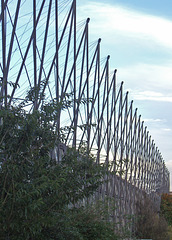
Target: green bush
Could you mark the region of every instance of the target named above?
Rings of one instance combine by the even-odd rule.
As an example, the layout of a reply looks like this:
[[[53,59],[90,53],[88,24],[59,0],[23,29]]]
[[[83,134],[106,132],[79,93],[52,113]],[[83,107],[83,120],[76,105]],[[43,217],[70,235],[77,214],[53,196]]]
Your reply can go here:
[[[103,177],[106,172],[106,168],[100,165],[96,165],[93,157],[84,150],[77,151],[69,148],[63,159],[58,163],[52,158],[49,152],[65,140],[65,133],[63,129],[57,130],[57,119],[60,109],[65,107],[64,103],[60,106],[54,102],[44,104],[40,110],[36,110],[31,113],[25,112],[25,102],[17,107],[1,108],[0,115],[0,215],[0,239],[17,240],[32,240],[79,239],[92,239],[117,239],[111,226],[89,211],[89,208],[79,208],[69,207],[75,205],[79,201],[92,195],[102,182]]]

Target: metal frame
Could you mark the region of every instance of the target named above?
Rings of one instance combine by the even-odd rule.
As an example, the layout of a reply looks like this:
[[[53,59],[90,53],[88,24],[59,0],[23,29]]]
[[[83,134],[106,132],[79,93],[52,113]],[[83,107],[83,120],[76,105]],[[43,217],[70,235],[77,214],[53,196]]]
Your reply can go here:
[[[58,102],[65,98],[67,93],[72,94],[73,102],[73,109],[70,108],[66,111],[60,111],[58,118],[58,132],[61,127],[69,126],[65,144],[69,146],[80,147],[83,143],[87,145],[87,150],[95,155],[97,164],[104,161],[110,165],[109,172],[109,176],[106,176],[107,183],[101,186],[98,196],[103,199],[106,196],[114,197],[117,208],[113,211],[113,221],[122,220],[125,214],[134,214],[136,210],[136,202],[145,193],[152,199],[159,209],[160,197],[161,194],[169,191],[169,172],[159,151],[146,128],[141,120],[141,116],[137,116],[137,109],[133,110],[133,102],[129,102],[128,97],[128,92],[123,94],[123,82],[117,89],[116,80],[117,70],[111,75],[109,69],[110,56],[108,56],[104,63],[100,57],[100,51],[101,39],[99,39],[94,48],[89,43],[89,23],[90,19],[87,19],[85,25],[79,28],[76,21],[76,0],[68,0],[68,5],[59,6],[58,0],[42,0],[40,5],[33,0],[33,27],[30,29],[21,24],[22,19],[21,15],[22,11],[25,6],[21,4],[21,0],[16,1],[16,7],[15,14],[12,16],[12,3],[4,0],[1,0],[1,12],[0,16],[1,32],[1,47],[0,52],[2,61],[0,70],[0,74],[2,81],[0,88],[1,105],[9,106],[16,100],[20,101],[21,94],[25,94],[26,90],[30,87],[34,87],[40,89],[36,96],[33,108],[38,109],[43,101],[43,95],[47,94],[48,98],[56,98]],[[62,21],[64,16],[60,9],[67,9],[71,5],[64,21]],[[25,40],[26,41],[22,41],[22,35]],[[26,38],[24,36],[27,29]],[[19,83],[21,88],[17,88]],[[54,28],[51,26],[54,22]]]

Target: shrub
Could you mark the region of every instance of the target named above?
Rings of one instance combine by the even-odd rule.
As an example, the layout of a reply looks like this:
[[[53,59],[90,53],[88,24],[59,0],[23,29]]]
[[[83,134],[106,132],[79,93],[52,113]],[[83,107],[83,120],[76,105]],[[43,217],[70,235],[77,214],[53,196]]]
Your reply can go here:
[[[25,103],[15,107],[5,108],[1,108],[0,115],[1,124],[0,125],[0,217],[0,239],[17,240],[38,240],[73,239],[77,240],[84,239],[116,239],[113,230],[109,225],[86,208],[79,208],[77,209],[73,207],[77,202],[92,195],[102,182],[103,177],[106,172],[106,168],[101,165],[96,165],[93,157],[89,155],[83,148],[79,151],[70,148],[58,164],[53,158],[51,158],[50,151],[63,142],[65,135],[63,130],[57,131],[57,117],[61,108],[54,102],[43,105],[41,109],[28,113],[25,110]]]
[[[161,201],[161,212],[170,226],[172,226],[172,195],[165,193],[167,194],[162,194]]]
[[[139,202],[137,205],[137,212],[136,231],[136,236],[137,238],[141,238],[157,240],[168,240],[168,225],[165,219],[162,215],[157,213],[153,206],[153,205],[150,200],[145,196],[142,202]]]

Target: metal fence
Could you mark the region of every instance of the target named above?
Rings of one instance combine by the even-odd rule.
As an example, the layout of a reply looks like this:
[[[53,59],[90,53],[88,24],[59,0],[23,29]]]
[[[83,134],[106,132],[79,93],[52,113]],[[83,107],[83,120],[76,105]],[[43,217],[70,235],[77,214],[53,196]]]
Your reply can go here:
[[[89,19],[76,23],[76,1],[69,0],[65,1],[49,0],[33,1],[28,0],[24,1],[19,0],[15,1],[2,0],[0,20],[1,27],[0,48],[1,61],[0,66],[1,83],[0,88],[1,104],[7,105],[20,102],[29,88],[37,88],[39,91],[31,108],[38,108],[42,103],[44,94],[48,100],[56,98],[58,102],[69,97],[73,100],[73,107],[59,113],[58,126],[67,128],[65,146],[79,147],[84,143],[89,151],[95,155],[97,164],[105,161],[110,165],[108,182],[101,187],[99,194],[101,198],[109,196],[114,198],[117,206],[113,214],[114,221],[122,220],[122,216],[135,213],[136,203],[145,193],[159,207],[161,194],[169,191],[169,172],[160,153],[136,109],[133,109],[133,102],[128,100],[128,92],[124,94],[123,83],[117,84],[117,70],[111,72],[109,68],[110,55],[106,58],[101,58],[101,38],[96,42],[89,42]]]

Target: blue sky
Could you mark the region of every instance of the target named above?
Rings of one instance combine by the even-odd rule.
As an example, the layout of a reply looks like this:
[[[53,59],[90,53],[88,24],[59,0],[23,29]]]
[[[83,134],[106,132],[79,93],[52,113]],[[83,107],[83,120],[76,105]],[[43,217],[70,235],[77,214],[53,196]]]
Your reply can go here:
[[[171,17],[171,10],[172,4],[171,0],[158,1],[156,0],[123,0],[117,1],[113,0],[115,1],[109,1],[109,3],[114,4],[114,3],[130,7],[137,10],[142,12],[149,13],[152,15],[158,15],[166,18],[167,17]]]
[[[91,20],[89,28],[90,34],[90,41],[94,41],[99,38],[102,38],[101,49],[101,53],[102,57],[111,56],[111,70],[118,69],[118,82],[124,81],[125,91],[129,90],[130,100],[134,99],[134,106],[138,108],[142,118],[145,122],[151,135],[163,156],[167,166],[170,171],[172,176],[172,91],[172,13],[171,15],[172,4],[171,0],[158,1],[152,0],[117,0],[95,1],[77,0],[77,15],[79,20],[85,19],[89,16]]]

